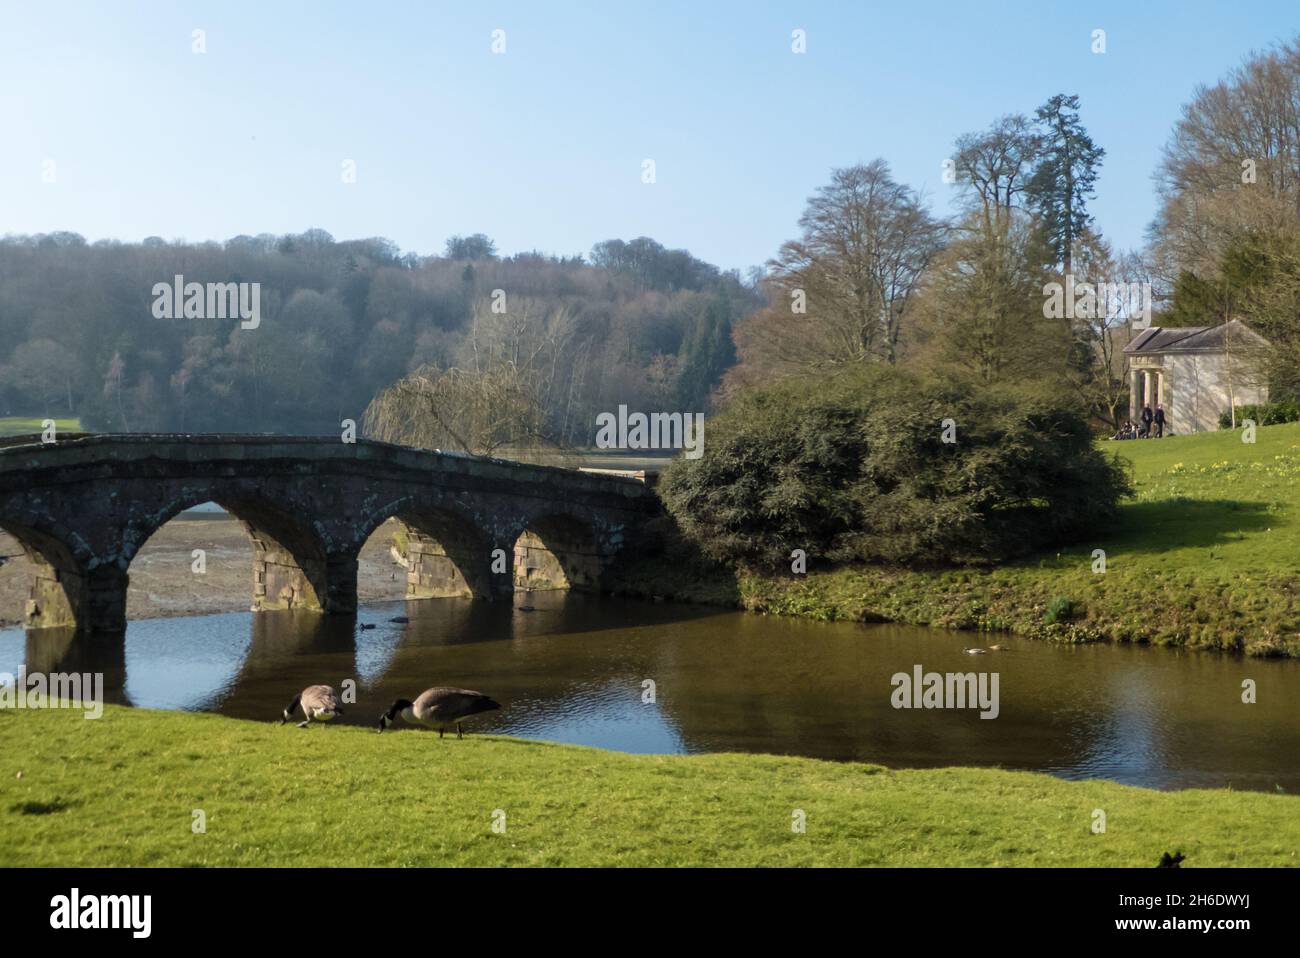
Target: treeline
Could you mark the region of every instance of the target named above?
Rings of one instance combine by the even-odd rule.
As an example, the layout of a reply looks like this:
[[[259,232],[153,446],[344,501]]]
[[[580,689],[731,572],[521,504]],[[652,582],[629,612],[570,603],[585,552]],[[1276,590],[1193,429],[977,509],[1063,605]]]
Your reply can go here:
[[[710,445],[702,459],[674,461],[659,488],[689,546],[714,559],[767,572],[804,571],[803,563],[873,562],[925,567],[994,561],[1097,534],[1132,489],[1120,466],[1095,448],[1090,433],[1127,415],[1128,385],[1123,348],[1142,326],[1213,326],[1241,318],[1271,341],[1261,353],[1225,332],[1229,376],[1258,376],[1270,389],[1271,408],[1250,411],[1262,422],[1279,421],[1300,389],[1300,53],[1296,42],[1250,57],[1216,86],[1198,88],[1167,142],[1158,176],[1160,208],[1146,248],[1116,255],[1087,213],[1104,152],[1086,133],[1077,96],[1054,95],[1030,117],[1012,114],[956,139],[946,172],[962,203],[956,217],[936,218],[918,192],[895,180],[883,159],[838,170],[808,201],[796,236],[781,247],[762,282],[767,305],[736,327],[739,361],[724,377],[725,406],[710,424]],[[670,533],[658,544],[678,566],[691,561],[692,553]]]
[[[547,434],[573,445],[587,444],[596,413],[624,404],[705,411],[711,391],[734,360],[731,327],[757,305],[756,293],[736,276],[646,238],[599,243],[587,259],[528,253],[502,258],[485,236],[452,237],[443,256],[404,254],[386,238],[338,242],[321,229],[294,235],[239,236],[224,242],[95,242],[70,232],[0,239],[0,408],[4,415],[79,417],[88,429],[111,431],[336,433],[343,418],[359,421],[374,396],[415,369],[474,370],[491,354],[516,363],[546,361],[545,423]],[[255,327],[237,318],[156,319],[154,286],[179,276],[187,283],[258,283],[260,315]]]
[[[1165,148],[1157,178],[1161,207],[1153,228],[1150,255],[1154,270],[1170,290],[1170,325],[1209,325],[1240,317],[1272,343],[1263,368],[1273,401],[1300,398],[1300,41],[1294,40],[1250,57],[1216,84],[1199,88],[1184,110]]]
[[[1116,255],[1096,230],[1088,206],[1105,152],[1092,141],[1081,119],[1079,98],[1062,94],[1050,98],[1031,117],[1008,114],[982,129],[957,137],[944,176],[959,197],[959,213],[949,219],[934,215],[922,194],[895,179],[884,159],[833,171],[829,183],[812,195],[798,224],[801,231],[771,259],[763,285],[768,304],[737,328],[739,362],[725,377],[727,395],[786,376],[818,376],[862,364],[904,365],[943,377],[972,377],[987,385],[1049,381],[1068,388],[1078,406],[1098,423],[1114,423],[1128,404],[1122,353],[1137,317],[1129,299],[1076,309],[1074,300],[1057,310],[1044,293],[1054,282],[1062,287],[1145,282],[1145,267],[1135,255]]]
[[[1271,342],[1265,354],[1234,358],[1235,375],[1254,376],[1279,400],[1300,396],[1300,110],[1300,41],[1251,55],[1219,83],[1197,89],[1168,138],[1156,180],[1160,208],[1144,248],[1117,252],[1097,228],[1089,211],[1105,152],[1087,133],[1078,96],[1054,95],[1030,116],[1011,114],[956,139],[945,167],[946,189],[957,190],[960,213],[937,218],[921,193],[894,179],[884,159],[837,170],[808,201],[795,236],[767,264],[764,307],[736,328],[739,361],[724,378],[725,396],[787,377],[813,377],[860,364],[902,365],[944,378],[972,376],[988,385],[1048,382],[1067,392],[1098,429],[1112,430],[1128,415],[1129,385],[1123,347],[1146,325],[1211,326],[1241,318]]]

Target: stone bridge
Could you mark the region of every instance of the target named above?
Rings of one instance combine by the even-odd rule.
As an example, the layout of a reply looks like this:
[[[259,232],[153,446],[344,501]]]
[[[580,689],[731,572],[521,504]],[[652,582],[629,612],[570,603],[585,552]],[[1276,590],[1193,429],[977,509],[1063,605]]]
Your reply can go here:
[[[185,510],[212,500],[243,522],[253,544],[252,610],[292,608],[342,614],[356,612],[357,553],[370,535],[390,517],[402,521],[408,532],[408,599],[456,596],[499,597],[520,588],[597,589],[602,569],[622,545],[626,534],[655,512],[656,497],[636,478],[421,450],[369,441],[273,436],[129,434],[77,436],[47,443],[29,436],[0,443],[0,526],[17,539],[36,568],[24,615],[28,629],[73,627],[86,633],[123,631],[129,566],[140,548],[161,525]]]

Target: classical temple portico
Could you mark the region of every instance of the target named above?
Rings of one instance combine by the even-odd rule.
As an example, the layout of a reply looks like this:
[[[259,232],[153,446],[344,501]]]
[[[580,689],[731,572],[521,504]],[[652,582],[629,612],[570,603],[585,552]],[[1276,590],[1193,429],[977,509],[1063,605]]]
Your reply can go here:
[[[1134,366],[1130,371],[1130,404],[1129,417],[1131,421],[1137,422],[1144,406],[1150,406],[1153,412],[1158,405],[1166,405],[1168,377],[1164,369],[1157,366]]]
[[[1144,407],[1164,406],[1167,433],[1183,434],[1219,429],[1219,417],[1234,408],[1268,401],[1262,357],[1270,344],[1236,319],[1218,326],[1175,328],[1153,326],[1138,333],[1123,351],[1129,360],[1130,389],[1129,418],[1137,423]]]

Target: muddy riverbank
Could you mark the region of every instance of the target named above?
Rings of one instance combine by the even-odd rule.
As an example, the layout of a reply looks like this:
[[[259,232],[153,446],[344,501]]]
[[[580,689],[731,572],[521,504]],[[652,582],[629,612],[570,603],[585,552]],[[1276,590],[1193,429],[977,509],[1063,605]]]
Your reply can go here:
[[[187,514],[164,525],[143,547],[131,565],[127,610],[129,620],[249,610],[251,603],[252,546],[240,522],[222,514],[202,517]],[[401,598],[405,590],[405,571],[389,554],[392,528],[386,523],[364,546],[359,557],[358,598],[362,602]],[[0,626],[21,622],[30,584],[31,567],[14,538],[0,530]],[[204,550],[204,573],[193,571],[195,549]]]

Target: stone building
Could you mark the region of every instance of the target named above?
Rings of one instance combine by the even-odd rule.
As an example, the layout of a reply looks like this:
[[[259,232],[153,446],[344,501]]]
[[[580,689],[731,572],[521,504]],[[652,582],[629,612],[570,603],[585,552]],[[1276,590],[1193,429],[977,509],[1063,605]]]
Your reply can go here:
[[[1154,326],[1140,332],[1124,349],[1130,368],[1130,418],[1136,423],[1144,405],[1163,405],[1166,417],[1165,435],[1218,430],[1220,415],[1235,406],[1266,402],[1268,397],[1261,359],[1268,342],[1237,319],[1217,326],[1172,328]]]

